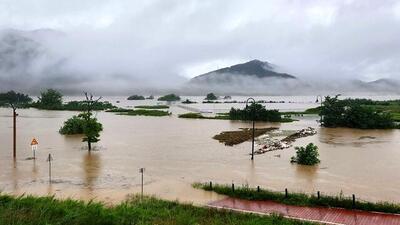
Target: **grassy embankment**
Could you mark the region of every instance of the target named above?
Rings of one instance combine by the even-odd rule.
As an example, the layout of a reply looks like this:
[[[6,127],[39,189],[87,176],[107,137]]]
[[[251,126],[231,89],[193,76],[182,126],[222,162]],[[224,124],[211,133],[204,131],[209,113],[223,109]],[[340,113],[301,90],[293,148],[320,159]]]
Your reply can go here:
[[[310,206],[335,207],[340,208],[364,210],[365,211],[372,211],[388,213],[400,213],[400,205],[387,202],[378,202],[376,203],[356,200],[353,205],[353,199],[350,197],[345,197],[341,194],[337,196],[322,195],[322,193],[318,199],[318,195],[310,195],[303,193],[290,193],[286,196],[284,192],[278,192],[262,189],[259,191],[255,188],[250,188],[245,186],[241,187],[235,187],[234,192],[231,185],[224,185],[214,184],[210,188],[210,184],[200,183],[194,183],[193,187],[209,191],[213,191],[217,193],[237,198],[251,200],[271,200],[289,205]]]
[[[140,106],[135,106],[135,108],[144,109],[167,109],[171,108],[167,105],[138,105]]]
[[[171,115],[171,113],[167,111],[160,110],[142,109],[136,109],[138,110],[131,109],[127,109],[120,108],[116,109],[113,109],[105,111],[108,112],[112,112],[117,114],[118,115],[138,116],[157,116],[155,117],[167,116]]]
[[[131,199],[116,206],[108,207],[100,203],[90,202],[86,203],[82,201],[72,200],[57,200],[52,197],[34,197],[30,196],[14,197],[4,195],[0,195],[0,224],[29,225],[45,224],[70,225],[126,225],[130,224],[141,225],[164,224],[168,225],[191,224],[219,225],[226,224],[271,225],[312,224],[283,218],[278,216],[263,216],[206,208],[197,207],[187,204],[183,204],[146,197],[141,201],[138,196]]]
[[[181,114],[177,117],[181,118],[196,119],[209,119],[226,120],[232,120],[229,115],[229,113],[217,113],[217,115],[215,116],[204,116],[200,113],[195,113],[191,112],[189,113]],[[291,122],[296,121],[296,120],[289,118],[281,118],[281,120],[277,122],[285,123],[283,122]]]
[[[400,100],[379,101],[375,101],[366,99],[360,99],[360,101],[364,101],[363,102],[362,106],[367,107],[371,107],[373,110],[378,111],[389,112],[392,116],[393,120],[397,122],[400,122]],[[282,112],[282,115],[302,115],[313,114],[317,115],[319,114],[321,109],[320,107],[315,107],[317,108],[311,108],[301,112]]]

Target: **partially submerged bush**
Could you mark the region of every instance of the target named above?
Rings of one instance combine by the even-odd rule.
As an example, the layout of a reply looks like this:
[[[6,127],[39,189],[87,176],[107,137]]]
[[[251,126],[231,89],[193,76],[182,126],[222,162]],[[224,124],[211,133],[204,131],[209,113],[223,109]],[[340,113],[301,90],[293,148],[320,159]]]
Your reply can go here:
[[[163,96],[159,98],[158,97],[158,101],[179,101],[180,99],[181,98],[177,95],[173,94],[170,94]]]
[[[140,95],[133,95],[131,96],[130,96],[126,99],[129,100],[145,100],[145,97]]]
[[[305,147],[296,147],[296,156],[293,156],[291,159],[291,163],[297,163],[303,165],[314,165],[319,163],[320,162],[319,158],[318,147],[312,143],[310,143]]]

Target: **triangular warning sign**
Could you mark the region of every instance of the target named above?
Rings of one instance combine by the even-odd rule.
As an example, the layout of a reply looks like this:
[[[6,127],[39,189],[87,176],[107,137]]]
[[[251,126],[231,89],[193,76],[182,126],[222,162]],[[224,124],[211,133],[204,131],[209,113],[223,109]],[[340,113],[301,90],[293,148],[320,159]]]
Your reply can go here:
[[[36,139],[34,137],[31,143],[31,145],[38,145],[38,143]]]

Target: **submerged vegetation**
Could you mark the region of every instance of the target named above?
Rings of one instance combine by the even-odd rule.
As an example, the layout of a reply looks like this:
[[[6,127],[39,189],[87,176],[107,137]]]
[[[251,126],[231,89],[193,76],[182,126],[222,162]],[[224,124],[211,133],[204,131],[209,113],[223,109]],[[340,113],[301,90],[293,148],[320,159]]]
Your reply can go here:
[[[213,93],[208,93],[206,96],[205,100],[211,101],[216,100],[219,98]]]
[[[251,188],[247,186],[237,187],[233,190],[231,185],[226,185],[214,184],[211,186],[207,183],[194,183],[193,187],[209,191],[214,191],[214,192],[236,198],[251,200],[270,200],[290,205],[307,206],[335,207],[349,209],[355,209],[367,211],[372,211],[390,213],[400,213],[400,205],[387,202],[377,202],[377,203],[355,200],[353,205],[353,199],[350,197],[346,197],[341,194],[335,196],[331,196],[320,194],[320,196],[316,195],[311,195],[303,193],[288,193],[286,196],[285,192],[280,192],[263,189]]]
[[[66,200],[58,200],[53,197],[38,197],[28,196],[14,197],[6,195],[0,195],[0,225],[17,224],[31,225],[44,224],[53,224],[66,225],[70,224],[91,225],[113,225],[130,224],[141,225],[164,224],[185,224],[218,225],[222,224],[241,225],[273,225],[312,224],[307,222],[302,222],[284,218],[276,215],[270,216],[262,216],[253,214],[239,213],[230,211],[198,207],[188,204],[182,204],[175,201],[167,201],[149,197],[140,198],[135,196],[126,201],[114,206],[107,206],[101,203],[91,201],[87,203],[81,201],[68,199]]]
[[[118,108],[109,110],[105,111],[107,112],[113,112],[118,114],[116,115],[120,115],[139,116],[154,116],[158,117],[163,116],[167,116],[171,115],[171,113],[167,111],[161,110],[142,109],[136,109],[138,110],[131,109]]]
[[[59,133],[63,135],[70,135],[79,134],[83,134],[83,128],[84,120],[80,117],[76,115],[64,122],[63,126],[60,128]]]
[[[31,99],[28,95],[11,90],[11,91],[3,93],[0,93],[0,107],[10,106],[8,105],[13,104],[20,106],[18,107],[27,107],[32,101],[32,97]]]
[[[71,101],[63,104],[63,95],[58,91],[51,89],[49,89],[44,92],[42,92],[40,97],[38,101],[30,104],[29,106],[35,108],[49,110],[59,110],[80,111],[85,111],[88,109],[88,105],[87,101]],[[115,108],[110,102],[104,101],[105,102],[98,101],[94,101],[91,105],[91,110],[97,111],[98,110],[103,110]]]
[[[333,97],[327,96],[322,106],[320,114],[322,117],[322,125],[326,127],[344,127],[366,129],[386,129],[395,128],[396,126],[392,113],[393,109],[400,109],[399,101],[375,101],[364,99],[351,99],[339,100],[337,96]]]
[[[131,96],[130,96],[126,99],[129,100],[145,100],[145,97],[140,95],[133,95]]]
[[[318,149],[318,147],[312,143],[310,143],[305,147],[295,147],[296,152],[296,156],[293,156],[291,159],[291,163],[297,163],[303,165],[315,165],[319,163],[320,163]]]
[[[169,94],[158,98],[158,101],[179,101],[180,99],[181,98],[177,95],[173,94]]]
[[[190,99],[185,99],[187,100],[180,102],[183,104],[196,104],[197,102],[189,100]]]
[[[278,110],[267,110],[263,105],[256,103],[254,103],[249,106],[247,106],[243,109],[239,109],[231,108],[230,113],[229,111],[229,116],[231,120],[239,120],[250,121],[254,119],[256,121],[277,122],[283,121],[281,115]]]
[[[169,109],[169,106],[167,105],[138,105],[140,106],[135,106],[135,108],[148,109]]]
[[[89,152],[91,149],[91,144],[99,141],[100,133],[103,129],[102,124],[98,122],[96,117],[93,117],[93,112],[92,114],[93,107],[101,98],[101,97],[96,100],[93,100],[93,96],[85,93],[86,100],[84,101],[85,105],[86,111],[81,113],[77,116],[74,116],[63,123],[65,124],[60,128],[59,133],[67,135],[78,134],[84,134],[82,142],[87,142]]]

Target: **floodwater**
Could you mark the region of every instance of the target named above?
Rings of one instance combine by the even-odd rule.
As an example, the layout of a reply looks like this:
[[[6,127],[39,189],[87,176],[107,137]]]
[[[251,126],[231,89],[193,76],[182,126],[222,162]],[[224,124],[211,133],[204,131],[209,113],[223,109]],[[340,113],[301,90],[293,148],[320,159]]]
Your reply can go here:
[[[287,190],[314,193],[319,190],[323,193],[350,195],[354,193],[358,198],[374,201],[400,201],[400,132],[396,130],[368,130],[319,128],[316,117],[304,116],[298,122],[280,124],[256,123],[257,127],[278,127],[284,130],[296,130],[311,126],[317,129],[317,135],[299,139],[293,145],[302,146],[312,142],[319,146],[321,164],[313,167],[290,164],[290,158],[296,152],[293,148],[256,155],[253,163],[250,159],[251,143],[247,142],[233,147],[226,146],[211,138],[222,131],[235,130],[252,125],[239,121],[179,119],[177,115],[188,111],[175,104],[169,109],[174,115],[165,117],[120,116],[112,113],[98,112],[97,117],[103,124],[104,130],[101,134],[101,141],[95,144],[96,150],[88,154],[81,136],[62,136],[57,132],[64,121],[77,113],[65,111],[50,111],[31,109],[19,109],[17,123],[17,161],[12,160],[12,115],[10,109],[0,108],[0,190],[7,193],[18,194],[54,195],[61,198],[93,199],[113,203],[126,199],[128,195],[140,193],[141,187],[141,177],[138,169],[144,166],[144,193],[162,198],[202,204],[223,197],[216,194],[194,189],[190,186],[194,182],[234,183],[240,185],[259,186],[279,191]],[[278,103],[264,104],[269,108],[276,108],[286,111],[297,111],[316,106],[315,97],[292,97],[276,96],[274,97],[259,97],[255,99],[274,100],[285,100],[287,103]],[[243,107],[245,104],[193,104],[188,106],[202,110],[220,112],[228,111],[232,107]],[[128,107],[133,105],[156,104],[157,100],[135,101],[126,101],[124,96],[104,98],[119,106]],[[35,161],[27,159],[32,156],[30,141],[35,137],[39,143]],[[46,159],[49,153],[53,155],[52,168],[52,183],[48,179],[48,163]],[[381,99],[400,98],[399,96],[374,97]],[[234,100],[245,100],[247,97],[235,97]],[[193,100],[202,101],[197,97],[187,97]]]

